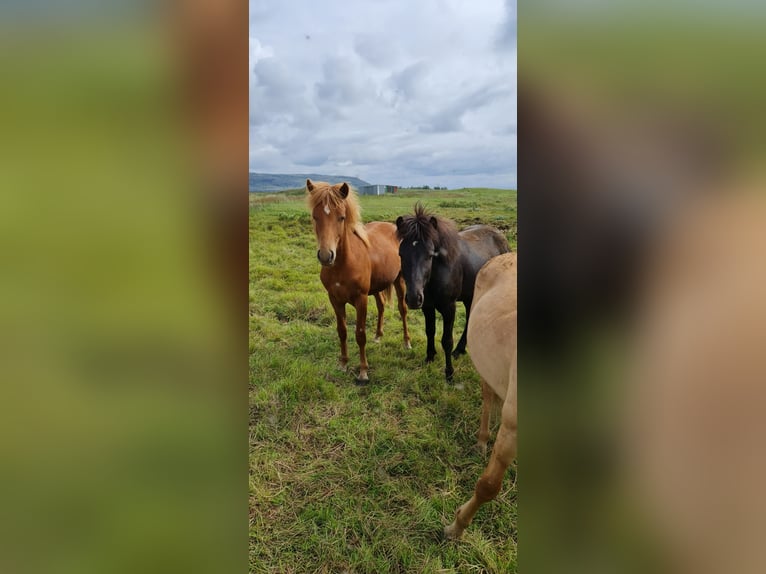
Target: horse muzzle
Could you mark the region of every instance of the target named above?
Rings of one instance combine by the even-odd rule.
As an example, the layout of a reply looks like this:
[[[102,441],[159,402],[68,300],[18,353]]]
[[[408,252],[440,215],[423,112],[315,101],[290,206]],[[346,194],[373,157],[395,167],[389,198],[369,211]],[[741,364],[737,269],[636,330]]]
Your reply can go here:
[[[320,263],[324,266],[331,266],[335,263],[336,255],[335,250],[325,250],[319,249],[317,252],[317,257]]]
[[[422,307],[424,300],[424,296],[422,291],[415,293],[407,293],[405,298],[407,305],[410,309],[418,309]]]

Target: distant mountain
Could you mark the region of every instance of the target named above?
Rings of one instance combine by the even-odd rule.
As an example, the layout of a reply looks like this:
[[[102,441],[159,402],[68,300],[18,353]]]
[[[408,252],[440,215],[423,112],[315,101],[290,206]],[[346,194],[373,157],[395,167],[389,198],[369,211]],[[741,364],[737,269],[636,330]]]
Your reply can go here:
[[[312,174],[270,174],[249,172],[249,192],[272,192],[287,189],[300,188],[305,186],[307,178],[317,181],[322,181],[333,183],[347,182],[356,188],[363,186],[370,185],[368,182],[354,177],[334,175]]]

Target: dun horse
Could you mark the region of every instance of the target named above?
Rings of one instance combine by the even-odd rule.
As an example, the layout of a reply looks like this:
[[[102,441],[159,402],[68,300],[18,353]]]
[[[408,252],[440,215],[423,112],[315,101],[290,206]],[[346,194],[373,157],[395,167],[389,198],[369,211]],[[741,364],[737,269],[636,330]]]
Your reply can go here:
[[[377,304],[378,316],[375,342],[379,341],[383,334],[384,303],[391,294],[392,287],[396,290],[399,311],[402,321],[405,348],[411,348],[407,324],[407,310],[404,300],[405,283],[401,276],[395,225],[385,222],[371,222],[363,226],[360,220],[360,209],[355,192],[345,183],[333,185],[307,180],[308,202],[318,243],[317,257],[322,265],[320,278],[327,291],[337,319],[337,330],[340,342],[340,366],[344,371],[348,365],[346,311],[346,304],[354,305],[356,312],[356,338],[360,354],[360,368],[357,382],[361,384],[368,382],[368,364],[366,356],[366,321],[368,296],[373,295]]]
[[[517,449],[517,372],[516,361],[517,319],[517,254],[510,253],[491,259],[477,275],[471,317],[467,338],[471,358],[482,379],[483,406],[477,445],[485,451],[489,432],[488,425],[490,409],[495,395],[503,401],[501,424],[489,463],[476,485],[474,496],[457,510],[454,522],[445,528],[445,535],[449,538],[459,538],[470,523],[481,505],[495,498],[500,490],[505,472],[515,457]]]
[[[435,343],[435,311],[439,311],[443,318],[443,333],[441,341],[446,363],[445,374],[448,381],[452,380],[454,371],[451,359],[465,353],[467,328],[476,276],[482,266],[492,257],[510,251],[508,242],[501,232],[494,228],[484,225],[474,225],[458,233],[454,223],[449,220],[428,214],[422,205],[417,203],[414,215],[401,216],[396,219],[397,235],[401,241],[399,249],[403,276],[407,287],[406,300],[409,307],[414,309],[422,308],[425,317],[427,341],[426,363],[433,361],[436,354]],[[466,326],[452,356],[453,344],[453,328],[456,310],[456,301],[463,301],[466,311]]]

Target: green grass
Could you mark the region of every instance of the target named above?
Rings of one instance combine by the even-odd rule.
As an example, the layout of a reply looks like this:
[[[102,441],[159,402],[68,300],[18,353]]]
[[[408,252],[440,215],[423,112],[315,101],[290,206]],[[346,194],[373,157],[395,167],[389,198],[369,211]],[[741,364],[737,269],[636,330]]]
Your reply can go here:
[[[331,306],[319,278],[316,243],[301,190],[278,194],[250,194],[250,571],[255,572],[512,572],[516,570],[516,504],[515,475],[512,469],[497,500],[483,507],[459,543],[441,540],[442,527],[452,521],[455,509],[468,498],[488,459],[473,451],[481,406],[479,379],[467,355],[455,361],[455,381],[465,384],[463,391],[445,385],[443,356],[437,339],[437,361],[426,366],[424,322],[420,310],[408,314],[413,351],[403,349],[401,325],[394,304],[386,306],[385,336],[380,344],[368,343],[371,385],[357,388],[352,374],[337,370],[339,348]],[[501,228],[516,248],[516,192],[487,189],[445,191],[402,190],[395,196],[361,197],[364,220],[395,220],[420,200],[433,211],[456,220],[462,226],[483,221]],[[352,335],[348,338],[351,371],[358,370],[358,349]],[[367,320],[368,340],[372,339],[376,314],[372,300]],[[457,340],[465,321],[461,305],[454,333]],[[354,311],[349,307],[349,326],[354,324]]]

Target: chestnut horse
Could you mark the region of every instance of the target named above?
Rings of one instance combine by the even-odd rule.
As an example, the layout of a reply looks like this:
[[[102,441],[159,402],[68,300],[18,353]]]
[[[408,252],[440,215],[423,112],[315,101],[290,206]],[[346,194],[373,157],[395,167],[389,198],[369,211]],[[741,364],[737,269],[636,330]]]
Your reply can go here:
[[[445,528],[445,535],[449,538],[458,539],[472,520],[481,505],[495,498],[500,491],[505,472],[515,457],[517,449],[517,368],[516,364],[517,316],[517,254],[508,253],[490,259],[480,271],[476,279],[473,303],[467,337],[470,356],[482,379],[483,405],[477,446],[485,451],[489,433],[488,424],[490,410],[496,395],[503,402],[500,426],[489,463],[476,485],[474,496],[457,510],[454,522]]]
[[[360,354],[360,368],[356,383],[363,384],[369,381],[366,353],[366,321],[368,296],[374,296],[378,312],[377,328],[375,342],[379,341],[383,334],[384,303],[390,296],[392,287],[396,290],[399,312],[402,320],[404,344],[407,349],[411,348],[407,322],[407,308],[404,301],[405,283],[402,279],[395,225],[385,222],[373,222],[363,225],[360,219],[360,209],[357,196],[346,182],[333,185],[323,182],[313,182],[307,178],[308,205],[312,213],[314,230],[318,241],[317,257],[322,265],[320,276],[336,315],[338,336],[340,341],[340,366],[344,371],[348,365],[346,314],[346,304],[354,305],[356,312],[356,338]]]
[[[484,264],[492,257],[510,251],[508,241],[500,231],[487,225],[475,225],[458,232],[453,222],[447,219],[430,215],[419,202],[415,207],[414,215],[401,216],[396,219],[397,236],[402,240],[399,249],[403,275],[407,289],[407,304],[411,309],[422,308],[425,318],[427,342],[426,362],[432,362],[435,356],[435,311],[439,311],[443,318],[443,333],[441,341],[446,363],[445,375],[448,382],[453,378],[452,356],[456,357],[465,352],[467,331],[476,275]],[[456,310],[456,301],[463,301],[466,312],[466,326],[453,353],[453,328]]]

